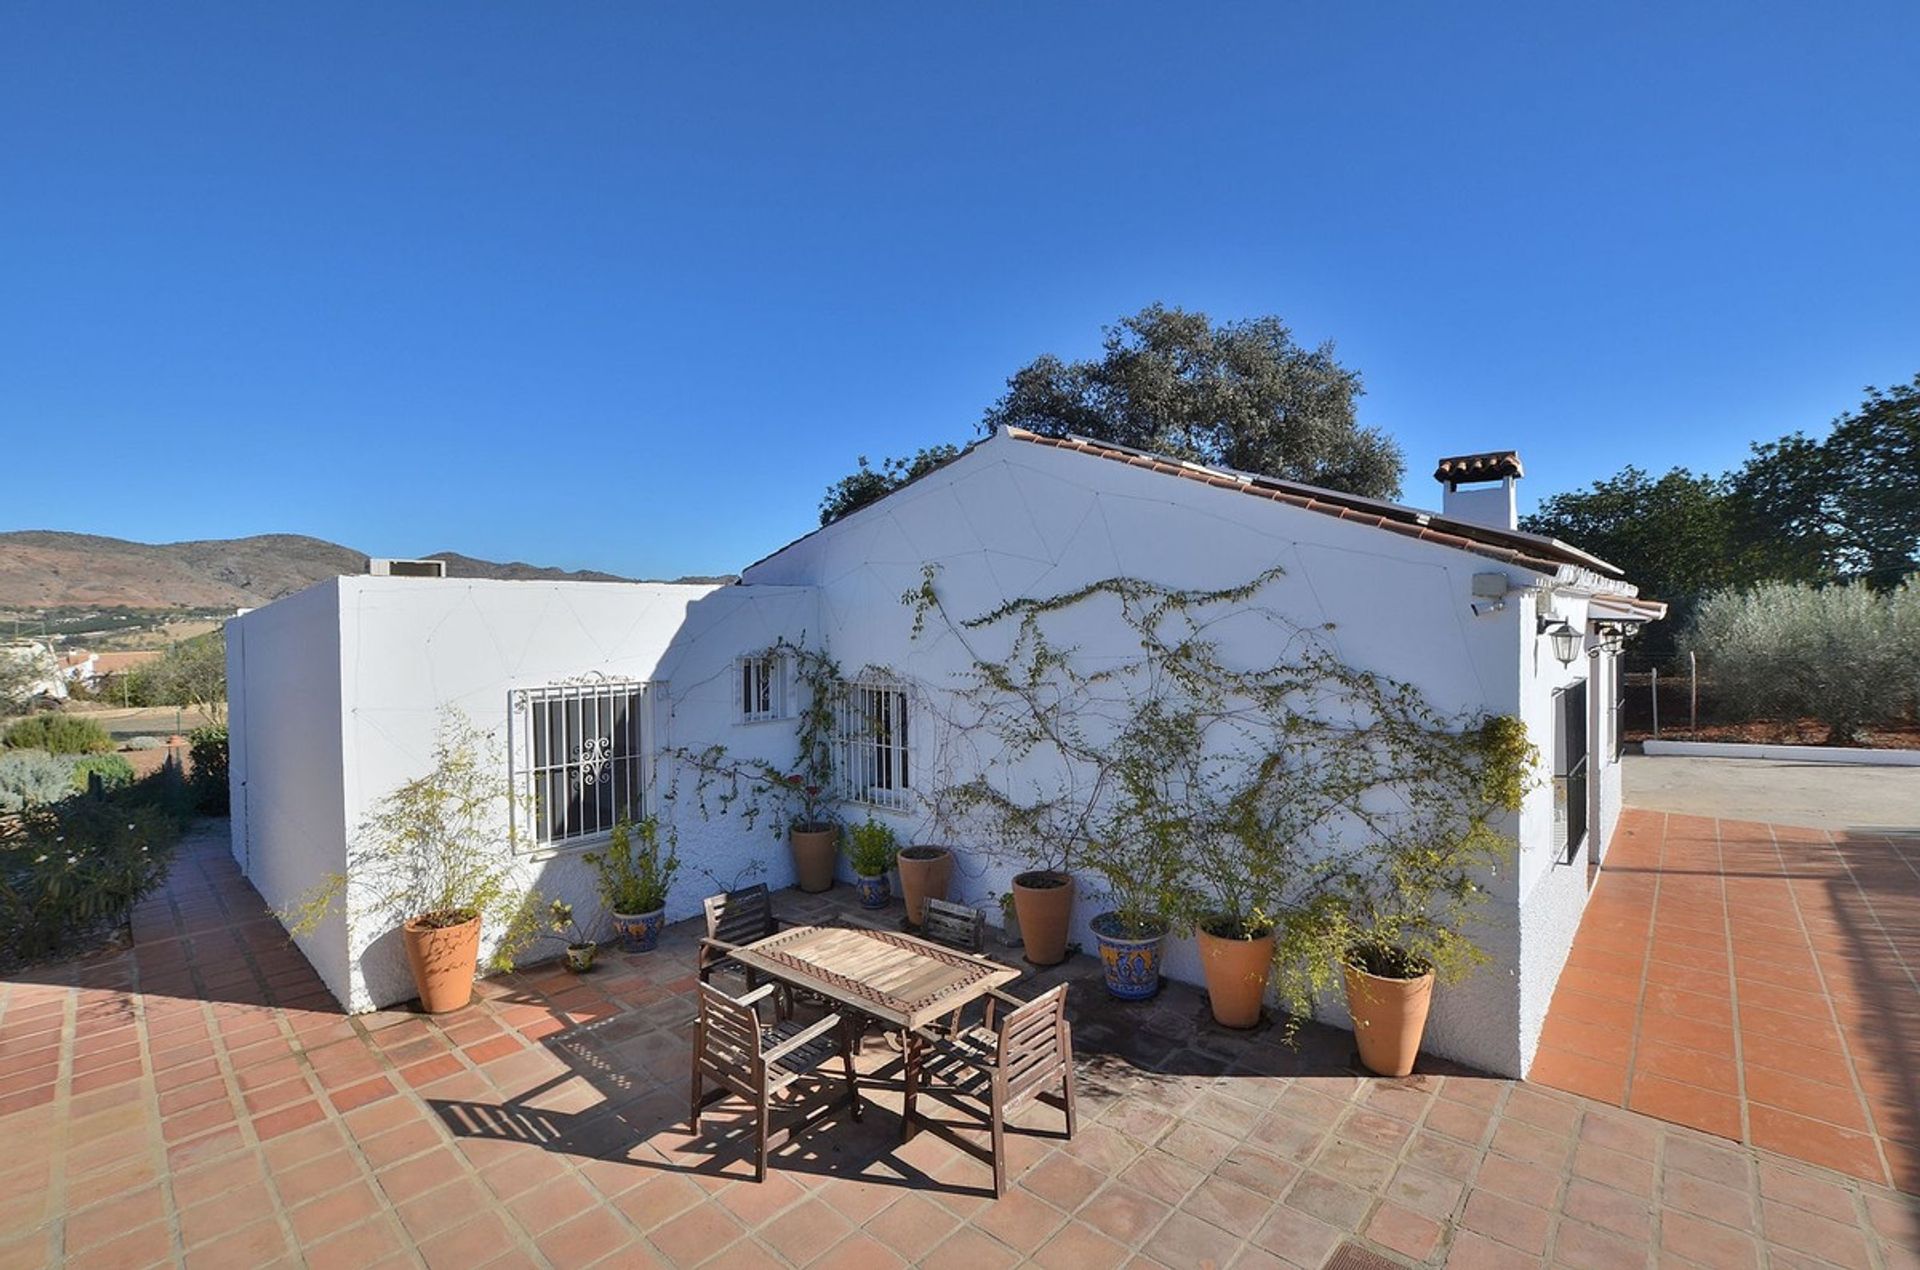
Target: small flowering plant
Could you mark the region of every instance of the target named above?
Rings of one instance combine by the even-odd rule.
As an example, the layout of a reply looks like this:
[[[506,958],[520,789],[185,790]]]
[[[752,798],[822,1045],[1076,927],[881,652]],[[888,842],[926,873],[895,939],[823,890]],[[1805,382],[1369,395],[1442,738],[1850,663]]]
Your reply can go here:
[[[792,827],[802,832],[820,831],[833,827],[824,787],[800,773],[793,773],[779,777],[778,784],[798,803],[799,813],[792,820]]]
[[[571,905],[562,900],[554,899],[548,907],[548,918],[553,937],[566,943],[565,959],[568,969],[582,974],[591,968],[597,945],[578,924]]]

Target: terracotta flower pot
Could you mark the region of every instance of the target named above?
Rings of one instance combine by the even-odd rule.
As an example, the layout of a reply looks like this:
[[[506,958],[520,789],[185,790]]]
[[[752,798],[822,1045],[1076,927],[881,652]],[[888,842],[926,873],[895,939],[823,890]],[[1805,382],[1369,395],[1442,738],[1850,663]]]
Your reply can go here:
[[[1348,1000],[1361,1062],[1370,1070],[1382,1076],[1405,1077],[1412,1072],[1420,1047],[1429,1010],[1434,977],[1431,971],[1416,978],[1402,979],[1379,977],[1351,965],[1343,966]]]
[[[1243,1029],[1255,1027],[1260,1021],[1275,946],[1275,936],[1270,932],[1252,939],[1229,938],[1213,934],[1202,927],[1196,935],[1212,1014],[1216,1022],[1225,1027]]]
[[[1161,984],[1160,968],[1166,932],[1164,925],[1149,931],[1130,930],[1115,913],[1102,913],[1090,925],[1095,936],[1107,991],[1118,1000],[1133,1001],[1149,999],[1157,993]]]
[[[1057,965],[1065,959],[1075,887],[1072,875],[1040,869],[1017,875],[1012,884],[1019,927],[1025,944],[1027,962],[1039,966]]]
[[[797,887],[804,892],[817,893],[829,891],[834,885],[840,831],[836,827],[829,825],[824,827],[792,827],[788,834],[795,870]]]
[[[930,898],[945,900],[955,863],[952,852],[944,846],[911,846],[902,849],[895,858],[908,922],[915,927],[923,926],[925,919],[925,901]]]
[[[477,968],[480,928],[480,919],[477,915],[462,923],[446,927],[430,926],[418,918],[408,920],[402,927],[403,941],[423,1010],[429,1013],[444,1013],[462,1008],[470,1002]]]

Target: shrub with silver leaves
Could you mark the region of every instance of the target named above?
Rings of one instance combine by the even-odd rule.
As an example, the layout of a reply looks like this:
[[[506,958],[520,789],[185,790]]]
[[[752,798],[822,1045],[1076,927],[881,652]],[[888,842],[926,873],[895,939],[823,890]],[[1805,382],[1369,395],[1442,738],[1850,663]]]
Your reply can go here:
[[[0,753],[0,813],[15,814],[28,808],[58,801],[72,795],[74,790],[71,762],[40,750],[16,750]]]

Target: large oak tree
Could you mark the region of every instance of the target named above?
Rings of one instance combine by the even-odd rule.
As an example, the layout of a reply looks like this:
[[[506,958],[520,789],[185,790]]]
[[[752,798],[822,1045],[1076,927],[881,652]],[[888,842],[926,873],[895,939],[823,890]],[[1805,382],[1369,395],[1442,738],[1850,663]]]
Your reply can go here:
[[[1309,349],[1297,343],[1285,322],[1274,315],[1216,324],[1204,314],[1155,304],[1107,328],[1100,358],[1070,362],[1045,354],[1011,376],[1006,393],[984,412],[980,432],[1008,424],[1050,436],[1078,435],[1177,457],[1374,497],[1397,497],[1405,465],[1399,447],[1379,429],[1359,425],[1354,404],[1363,391],[1359,373],[1336,361],[1331,343]],[[825,525],[954,457],[958,449],[943,445],[872,468],[863,457],[858,470],[831,486],[820,512]]]

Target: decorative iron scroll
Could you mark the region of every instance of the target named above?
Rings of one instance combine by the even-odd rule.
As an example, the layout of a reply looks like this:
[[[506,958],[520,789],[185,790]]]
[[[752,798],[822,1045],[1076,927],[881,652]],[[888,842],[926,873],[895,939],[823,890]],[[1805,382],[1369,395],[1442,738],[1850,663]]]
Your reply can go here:
[[[809,937],[825,927],[797,927],[765,940],[751,950],[752,956],[787,968],[800,975],[828,984],[850,995],[907,1014],[938,1004],[958,983],[909,1002],[893,996],[862,981],[826,968],[777,946]],[[995,968],[970,957],[938,948],[896,933],[859,927],[845,927],[858,930],[863,936],[969,973],[967,983],[989,974]]]

